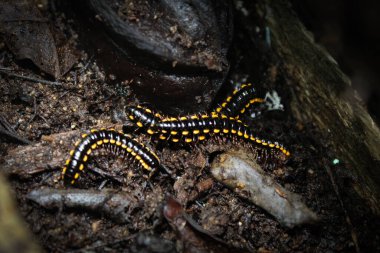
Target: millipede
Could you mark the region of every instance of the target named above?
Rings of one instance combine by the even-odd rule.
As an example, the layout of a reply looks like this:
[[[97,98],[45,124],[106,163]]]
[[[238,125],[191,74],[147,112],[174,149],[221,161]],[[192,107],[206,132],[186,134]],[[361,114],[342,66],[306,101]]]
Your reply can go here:
[[[170,140],[173,142],[183,142],[188,143],[196,141],[203,141],[209,136],[222,134],[236,136],[241,139],[266,147],[279,150],[288,157],[291,153],[277,142],[273,142],[264,140],[255,136],[250,128],[238,119],[226,115],[213,112],[209,114],[191,115],[176,118],[174,117],[167,117],[163,118],[158,116],[150,109],[139,106],[136,107],[129,107],[127,110],[128,117],[138,127],[143,129],[150,135],[158,135],[160,140]]]
[[[94,129],[88,134],[83,134],[82,139],[77,142],[74,149],[70,151],[70,157],[66,162],[62,172],[62,177],[65,185],[73,185],[80,176],[82,172],[86,169],[90,156],[95,150],[102,148],[108,148],[116,154],[125,158],[129,158],[143,168],[151,172],[155,171],[156,169],[160,167],[160,161],[156,154],[133,138],[130,135],[119,132],[113,129],[102,129],[98,130]]]
[[[222,104],[209,113],[204,113],[175,117],[162,116],[148,108],[139,106],[131,107],[127,107],[127,114],[129,119],[139,129],[141,129],[151,136],[154,136],[161,140],[171,141],[175,143],[181,142],[188,143],[204,140],[211,136],[220,135],[236,136],[236,137],[274,150],[278,150],[286,156],[290,156],[290,152],[277,142],[273,142],[262,139],[255,136],[250,128],[238,118],[247,111],[252,104],[266,102],[261,98],[255,98],[255,90],[252,84],[244,84],[239,88],[234,90],[231,96],[228,96]],[[129,158],[143,168],[152,172],[159,168],[167,170],[164,166],[160,165],[160,161],[157,155],[129,135],[112,129],[102,129],[98,130],[94,129],[88,134],[83,134],[81,140],[77,142],[74,149],[70,151],[70,157],[66,162],[62,171],[62,175],[65,185],[73,185],[80,176],[87,166],[89,158],[93,151],[104,147],[125,158]]]
[[[251,83],[247,84],[242,84],[239,88],[234,90],[232,94],[226,98],[224,102],[222,102],[220,106],[218,106],[215,110],[216,113],[224,114],[237,119],[249,109],[253,104],[266,102],[263,98],[255,97],[256,91]]]

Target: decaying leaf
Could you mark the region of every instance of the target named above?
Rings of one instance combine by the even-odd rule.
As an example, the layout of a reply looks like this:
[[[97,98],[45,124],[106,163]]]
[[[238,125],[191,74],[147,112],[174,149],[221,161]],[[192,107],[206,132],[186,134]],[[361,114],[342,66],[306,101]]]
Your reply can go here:
[[[63,74],[68,71],[77,60],[72,48],[65,42],[61,47],[56,45],[55,38],[51,30],[47,19],[43,17],[39,10],[32,1],[22,0],[5,0],[0,5],[0,35],[2,35],[7,46],[13,53],[17,59],[29,59],[40,69],[44,72],[58,79]]]

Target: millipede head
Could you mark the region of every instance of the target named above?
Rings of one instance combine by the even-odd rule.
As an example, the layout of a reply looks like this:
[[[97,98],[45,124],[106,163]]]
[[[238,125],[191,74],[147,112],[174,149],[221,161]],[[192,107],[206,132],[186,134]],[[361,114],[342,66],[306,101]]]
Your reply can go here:
[[[159,120],[159,119],[152,110],[149,109],[144,107],[138,106],[135,107],[133,106],[129,107],[127,107],[126,111],[129,120],[139,127],[154,127],[155,125]]]

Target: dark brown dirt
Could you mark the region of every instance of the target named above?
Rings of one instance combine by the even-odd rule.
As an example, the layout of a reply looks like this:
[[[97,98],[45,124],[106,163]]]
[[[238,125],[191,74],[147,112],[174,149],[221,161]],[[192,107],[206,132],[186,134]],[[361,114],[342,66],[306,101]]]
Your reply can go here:
[[[352,234],[359,236],[359,243],[363,250],[377,250],[380,244],[376,232],[371,234],[371,217],[364,217],[366,210],[359,210],[364,226],[352,229],[346,220],[346,215],[337,196],[326,168],[331,168],[339,189],[344,189],[345,181],[353,180],[344,170],[344,163],[334,167],[330,164],[334,156],[328,151],[327,141],[321,139],[312,126],[295,121],[288,111],[288,95],[276,59],[266,47],[262,34],[254,31],[256,26],[263,30],[260,19],[249,19],[251,26],[246,26],[247,20],[240,18],[236,17],[235,43],[231,51],[232,69],[226,84],[215,101],[220,101],[231,88],[231,81],[253,80],[261,91],[275,89],[283,99],[285,111],[268,113],[252,121],[259,134],[285,144],[293,154],[287,164],[266,170],[281,184],[288,189],[301,195],[306,204],[319,215],[321,221],[315,225],[286,229],[261,209],[242,199],[212,178],[207,168],[214,150],[225,150],[238,146],[247,146],[237,141],[230,141],[224,138],[211,140],[206,144],[199,143],[187,146],[174,146],[167,143],[151,143],[164,164],[178,176],[175,182],[160,170],[149,180],[145,172],[131,168],[126,164],[117,163],[112,166],[113,160],[103,155],[91,165],[106,171],[117,171],[113,175],[123,178],[122,182],[101,176],[91,170],[79,183],[79,187],[97,189],[101,185],[128,193],[142,201],[141,208],[131,215],[129,224],[119,224],[96,213],[88,213],[81,210],[62,208],[55,210],[47,210],[25,199],[25,195],[33,189],[44,187],[63,188],[62,183],[55,180],[60,174],[59,170],[47,171],[25,180],[15,176],[9,179],[16,193],[20,211],[43,247],[49,252],[82,252],[86,251],[105,252],[146,252],[141,237],[153,236],[165,238],[175,244],[179,238],[163,216],[159,206],[163,204],[166,194],[172,195],[184,205],[186,213],[205,229],[231,246],[259,252],[356,252]],[[113,80],[112,76],[104,71],[97,59],[87,55],[85,49],[81,49],[81,60],[60,80],[62,87],[32,82],[1,74],[0,85],[0,112],[14,127],[18,134],[34,142],[40,142],[42,136],[78,129],[85,133],[93,126],[112,123],[123,123],[119,118],[121,108],[138,102],[130,90],[127,81]],[[48,78],[20,66],[1,41],[0,65],[16,72],[42,79]],[[74,33],[75,25],[64,18],[51,20],[52,24]],[[7,141],[0,144],[1,157],[19,144]],[[352,197],[350,206],[361,202],[353,196],[347,196],[341,191],[342,198]],[[59,16],[60,12],[52,14],[45,10],[47,17]],[[159,240],[160,244],[171,244],[167,241]],[[145,143],[149,143],[149,138],[142,137]],[[67,156],[61,158],[63,164]]]

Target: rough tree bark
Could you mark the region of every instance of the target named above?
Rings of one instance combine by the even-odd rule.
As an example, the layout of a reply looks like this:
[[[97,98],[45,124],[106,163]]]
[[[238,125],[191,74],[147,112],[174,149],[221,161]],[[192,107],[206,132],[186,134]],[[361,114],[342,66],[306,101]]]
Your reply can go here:
[[[331,147],[333,152],[345,163],[345,167],[351,172],[355,180],[351,186],[358,195],[362,197],[375,214],[380,214],[380,171],[379,167],[380,155],[380,132],[378,127],[374,122],[351,86],[349,78],[341,71],[338,65],[325,49],[319,46],[294,13],[288,1],[261,0],[258,5],[266,15],[271,34],[272,48],[282,61],[282,65],[286,79],[290,80],[287,85],[292,94],[291,109],[297,120],[301,122],[312,122],[319,130],[326,141],[326,146]]]

